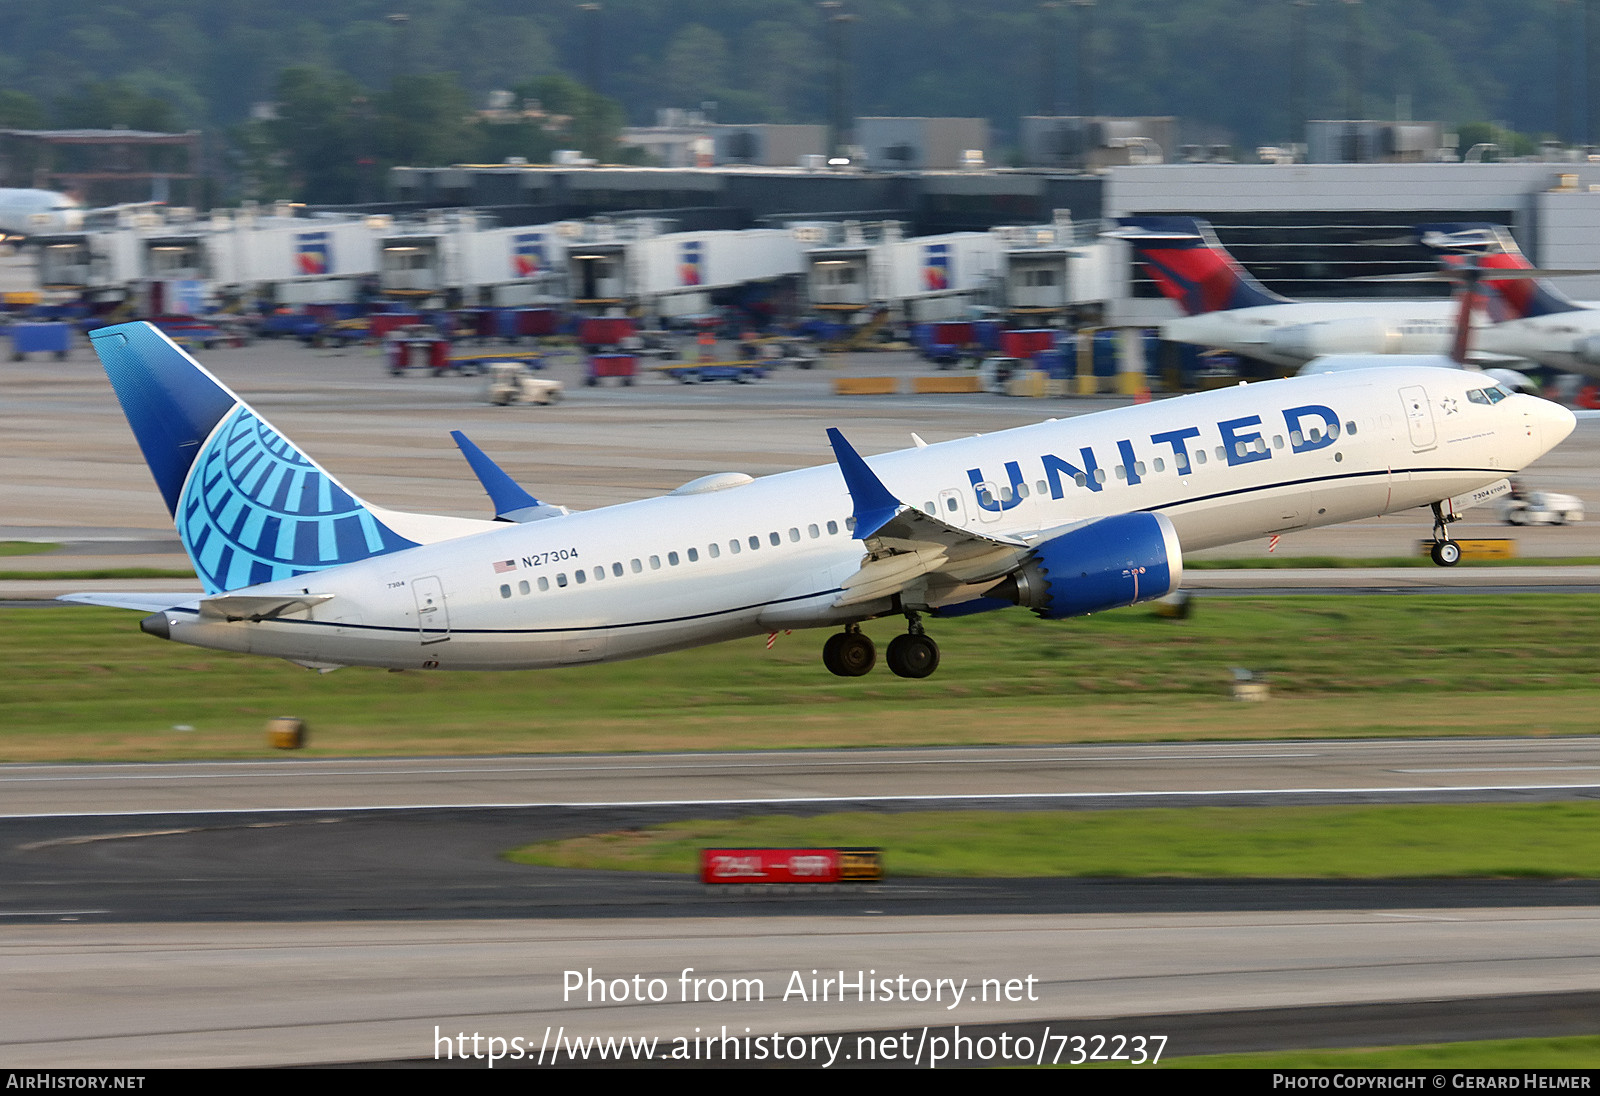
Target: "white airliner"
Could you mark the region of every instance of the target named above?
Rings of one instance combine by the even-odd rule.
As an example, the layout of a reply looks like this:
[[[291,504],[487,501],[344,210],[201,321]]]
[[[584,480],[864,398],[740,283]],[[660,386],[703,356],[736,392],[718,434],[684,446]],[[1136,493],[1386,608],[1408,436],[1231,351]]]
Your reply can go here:
[[[1495,322],[1474,335],[1483,351],[1529,360],[1559,370],[1600,378],[1600,308],[1570,299],[1553,285],[1543,280],[1488,282],[1489,315]],[[1484,222],[1424,226],[1421,243],[1444,254],[1476,253],[1479,263],[1502,268],[1526,268],[1531,266],[1506,228]]]
[[[80,204],[63,194],[41,189],[0,188],[0,240],[9,234],[23,237],[76,231],[82,227],[84,212]]]
[[[1104,235],[1127,240],[1165,296],[1185,313],[1161,325],[1163,339],[1223,349],[1281,366],[1296,367],[1321,356],[1339,354],[1447,354],[1454,336],[1456,307],[1449,299],[1398,301],[1295,301],[1267,290],[1222,247],[1209,223],[1188,217],[1119,217],[1118,228]]]
[[[421,669],[511,669],[624,659],[787,629],[833,627],[822,657],[831,672],[853,677],[871,670],[877,654],[858,624],[872,617],[904,614],[909,627],[885,652],[892,672],[922,678],[937,667],[939,653],[922,620],[1022,605],[1052,620],[1160,598],[1180,585],[1183,552],[1432,504],[1438,563],[1460,557],[1445,530],[1458,511],[1506,492],[1506,478],[1552,448],[1574,429],[1573,413],[1549,401],[1511,393],[1478,374],[1400,366],[1251,384],[862,458],[836,430],[828,431],[836,463],[755,480],[735,472],[709,476],[659,497],[574,514],[531,498],[468,442],[462,446],[491,496],[501,523],[385,511],[356,498],[153,326],[133,322],[90,334],[207,593],[173,603],[173,594],[77,594],[67,600],[142,609],[146,633],[199,646],[276,656],[316,668],[357,665]]]

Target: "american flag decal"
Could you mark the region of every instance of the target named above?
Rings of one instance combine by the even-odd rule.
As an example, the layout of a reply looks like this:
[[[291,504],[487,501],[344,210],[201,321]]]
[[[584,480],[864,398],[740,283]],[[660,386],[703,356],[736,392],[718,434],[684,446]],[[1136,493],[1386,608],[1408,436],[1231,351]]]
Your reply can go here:
[[[495,574],[501,574],[516,570],[517,565],[514,559],[513,560],[498,561],[493,564]]]

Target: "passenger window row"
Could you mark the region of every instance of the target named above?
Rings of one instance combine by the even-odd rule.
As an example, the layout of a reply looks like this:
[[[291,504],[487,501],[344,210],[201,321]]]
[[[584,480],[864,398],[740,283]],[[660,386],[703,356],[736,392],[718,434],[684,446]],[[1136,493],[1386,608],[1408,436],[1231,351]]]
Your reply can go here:
[[[620,561],[609,564],[611,577],[623,577],[628,573],[639,574],[647,570],[661,570],[664,559],[658,554],[631,559],[626,566]],[[604,581],[607,575],[607,566],[602,565],[587,569],[578,569],[571,573],[570,583],[578,585]],[[670,551],[665,554],[665,565],[669,568],[700,561],[702,553],[698,547],[691,547],[682,552]],[[727,542],[727,554],[738,555],[747,550],[759,551],[763,544],[763,538],[757,534],[744,539],[734,538]],[[824,536],[823,527],[813,522],[803,531],[798,527],[791,527],[786,534],[789,543],[798,543],[805,539],[820,539]],[[712,559],[722,558],[723,550],[721,543],[713,542],[706,547],[705,554]],[[777,531],[770,531],[765,538],[767,545],[775,547],[784,543],[785,536]],[[565,571],[554,574],[553,586],[565,589],[569,584],[569,576]],[[515,594],[529,595],[535,587],[527,580],[520,580],[515,587]],[[541,592],[550,590],[553,582],[549,576],[541,575],[536,580],[536,587]],[[827,537],[839,535],[840,523],[831,519],[825,525]],[[510,582],[499,586],[499,594],[504,599],[512,598],[514,591]],[[853,517],[844,521],[845,528],[853,528]]]

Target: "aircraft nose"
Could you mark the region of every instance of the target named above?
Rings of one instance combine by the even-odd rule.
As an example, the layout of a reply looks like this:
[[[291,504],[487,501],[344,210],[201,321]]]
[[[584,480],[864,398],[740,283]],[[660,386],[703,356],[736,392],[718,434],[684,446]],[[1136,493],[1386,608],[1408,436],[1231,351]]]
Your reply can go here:
[[[1535,411],[1536,418],[1540,425],[1541,436],[1546,451],[1552,449],[1571,434],[1577,422],[1574,412],[1568,408],[1552,401],[1540,400],[1540,407]]]

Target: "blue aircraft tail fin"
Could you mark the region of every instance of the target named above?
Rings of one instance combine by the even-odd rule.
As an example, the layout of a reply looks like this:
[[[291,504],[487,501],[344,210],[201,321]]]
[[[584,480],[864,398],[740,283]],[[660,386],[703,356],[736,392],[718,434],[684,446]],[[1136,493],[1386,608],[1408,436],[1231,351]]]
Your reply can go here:
[[[379,520],[365,502],[353,495],[158,329],[142,321],[91,331],[90,337],[176,525],[178,534],[209,595],[316,571],[414,546]]]

